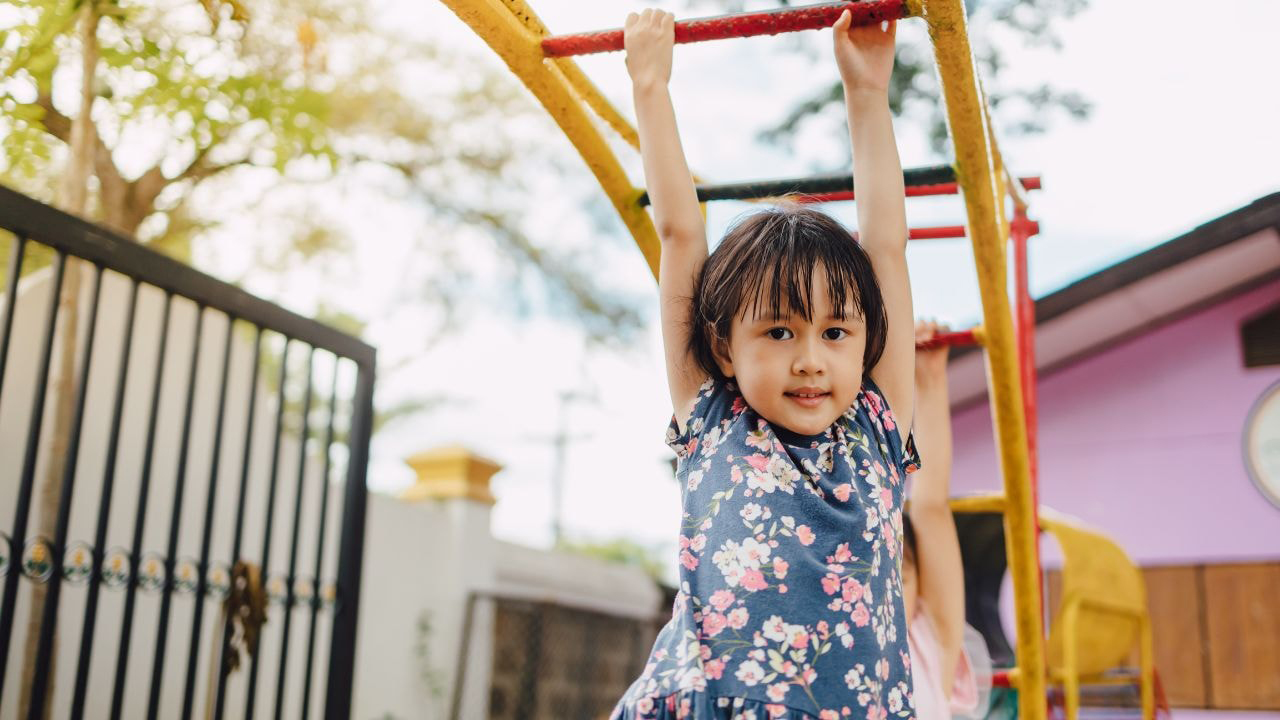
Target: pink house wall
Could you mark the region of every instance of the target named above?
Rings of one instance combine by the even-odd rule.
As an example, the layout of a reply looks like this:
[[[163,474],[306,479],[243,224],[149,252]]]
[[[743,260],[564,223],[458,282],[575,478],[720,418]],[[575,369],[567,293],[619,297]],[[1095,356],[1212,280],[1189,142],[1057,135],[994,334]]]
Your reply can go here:
[[[1081,519],[1112,537],[1141,565],[1280,558],[1280,509],[1272,505],[1250,481],[1242,455],[1242,432],[1250,407],[1266,388],[1280,380],[1280,367],[1244,368],[1239,330],[1240,321],[1280,301],[1280,284],[1277,280],[1092,356],[1040,379],[1040,503]],[[988,405],[982,403],[958,412],[953,419],[955,439],[953,490],[956,494],[1000,489]],[[1045,547],[1045,564],[1055,565],[1055,550]]]

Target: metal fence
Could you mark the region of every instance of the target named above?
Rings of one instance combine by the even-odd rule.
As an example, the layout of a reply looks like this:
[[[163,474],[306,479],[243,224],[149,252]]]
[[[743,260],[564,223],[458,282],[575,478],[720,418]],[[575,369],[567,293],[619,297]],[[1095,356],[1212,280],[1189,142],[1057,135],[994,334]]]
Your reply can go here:
[[[8,240],[7,280],[0,308],[0,420],[0,519],[0,530],[0,716],[19,717],[19,696],[26,718],[65,717],[193,717],[309,717],[323,705],[324,718],[350,715],[363,543],[375,349],[350,336],[274,305],[98,227],[0,186],[0,248]],[[74,350],[74,409],[57,432],[52,385],[62,354]],[[80,305],[59,315],[64,283],[75,272],[87,278]],[[49,496],[57,500],[56,522],[49,526],[33,520]],[[58,328],[75,316],[79,322],[75,343],[59,340]]]

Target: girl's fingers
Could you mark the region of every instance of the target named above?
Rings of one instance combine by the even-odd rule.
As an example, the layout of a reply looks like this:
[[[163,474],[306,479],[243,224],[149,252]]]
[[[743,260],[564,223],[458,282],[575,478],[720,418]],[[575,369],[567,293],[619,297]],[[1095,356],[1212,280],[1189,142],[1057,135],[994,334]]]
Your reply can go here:
[[[845,9],[837,20],[833,27],[834,30],[838,32],[846,32],[849,28],[851,21],[851,15],[848,9]]]

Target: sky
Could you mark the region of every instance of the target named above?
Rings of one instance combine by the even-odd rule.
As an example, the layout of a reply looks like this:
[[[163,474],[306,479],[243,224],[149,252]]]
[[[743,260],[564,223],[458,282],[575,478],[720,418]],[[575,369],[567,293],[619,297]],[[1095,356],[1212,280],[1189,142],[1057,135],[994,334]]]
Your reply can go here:
[[[1029,84],[1048,77],[1059,89],[1080,91],[1094,106],[1090,118],[1080,122],[1057,118],[1045,135],[1002,138],[1003,156],[1017,174],[1042,176],[1045,189],[1033,195],[1031,214],[1042,225],[1031,251],[1031,289],[1036,297],[1171,238],[1280,188],[1279,85],[1273,31],[1280,23],[1280,4],[1267,0],[1222,3],[1219,17],[1205,18],[1203,3],[1171,0],[1159,5],[1093,0],[1089,9],[1055,27],[1062,40],[1061,52],[1002,43],[1010,81]],[[564,463],[564,523],[569,539],[598,541],[624,537],[672,556],[681,508],[663,437],[670,413],[656,319],[656,289],[637,250],[625,247],[620,221],[604,218],[615,227],[598,241],[615,249],[599,267],[606,285],[622,288],[650,304],[646,332],[634,346],[620,352],[588,350],[574,328],[542,316],[477,318],[418,358],[378,390],[384,403],[417,386],[448,386],[456,399],[429,416],[391,426],[375,439],[370,479],[373,488],[393,492],[413,481],[403,457],[435,446],[461,443],[505,466],[494,481],[493,531],[498,537],[539,547],[551,543],[551,479],[557,472],[551,439],[561,426],[559,397],[574,394],[563,423],[571,439]],[[695,172],[718,182],[788,176],[847,167],[845,152],[820,125],[790,151],[761,145],[755,135],[782,116],[793,101],[831,78],[827,34],[812,32],[801,38],[763,38],[678,47],[671,88],[686,149]],[[964,239],[913,243],[908,251],[917,313],[966,327],[977,319],[980,308],[970,249]],[[498,68],[501,62],[439,3],[381,0],[383,16]],[[612,0],[540,0],[533,4],[553,33],[616,27],[637,4]],[[599,224],[571,204],[539,201],[557,195],[559,182],[590,188],[586,165],[565,165],[581,178],[536,178],[529,217],[591,242]],[[582,59],[582,66],[625,116],[633,117],[622,56],[614,54]],[[958,198],[910,200],[907,214],[912,225],[961,224],[964,216]],[[919,126],[900,120],[896,131],[906,167],[937,163]],[[393,346],[411,327],[374,322],[366,338],[379,347]],[[714,238],[747,206],[726,203],[711,208],[707,230]],[[663,3],[680,17],[708,15],[709,6]],[[637,186],[642,184],[635,155],[620,153]],[[899,35],[924,32],[919,20],[904,21]],[[852,208],[835,206],[831,211],[852,226]]]

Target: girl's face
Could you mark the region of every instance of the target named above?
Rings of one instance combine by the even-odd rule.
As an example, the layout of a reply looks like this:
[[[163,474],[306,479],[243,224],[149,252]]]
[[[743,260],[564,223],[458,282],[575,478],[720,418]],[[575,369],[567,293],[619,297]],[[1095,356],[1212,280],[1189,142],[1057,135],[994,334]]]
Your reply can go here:
[[[866,341],[865,325],[858,308],[851,304],[843,310],[843,320],[829,302],[826,272],[816,268],[812,288],[812,321],[795,312],[786,317],[739,314],[731,328],[728,346],[717,358],[722,374],[734,378],[748,405],[768,421],[800,434],[815,435],[823,432],[852,405],[860,390]]]

